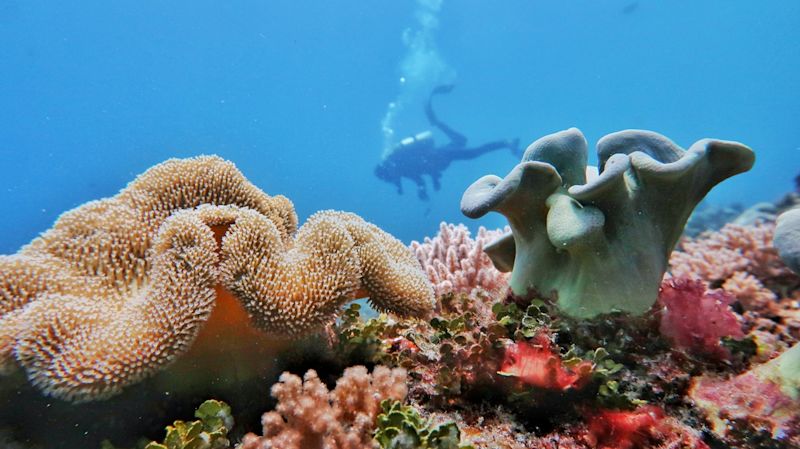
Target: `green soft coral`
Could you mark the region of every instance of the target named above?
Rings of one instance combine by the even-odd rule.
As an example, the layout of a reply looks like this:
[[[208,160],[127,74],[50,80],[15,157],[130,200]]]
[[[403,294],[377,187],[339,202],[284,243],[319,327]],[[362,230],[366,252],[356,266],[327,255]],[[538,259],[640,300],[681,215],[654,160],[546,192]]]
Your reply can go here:
[[[162,442],[152,441],[144,445],[144,449],[226,449],[230,447],[230,441],[226,438],[234,423],[230,407],[225,402],[214,400],[207,400],[200,405],[195,412],[196,421],[187,422],[180,420],[174,421],[173,425],[166,427],[166,436]],[[106,441],[101,445],[101,449],[117,449],[110,442]]]
[[[754,154],[747,146],[734,142],[705,139],[684,150],[663,136],[649,131],[629,130],[604,136],[598,143],[599,172],[587,166],[587,142],[579,130],[573,128],[541,138],[529,146],[520,162],[504,179],[490,174],[473,183],[464,194],[461,204],[462,213],[471,218],[478,218],[491,211],[499,212],[508,219],[512,232],[485,248],[497,268],[503,271],[512,271],[510,286],[516,295],[525,295],[532,291],[557,299],[560,308],[572,317],[585,318],[617,310],[637,314],[645,313],[656,300],[661,279],[667,267],[668,257],[677,241],[692,210],[713,186],[727,178],[750,169],[754,162]]]
[[[413,407],[404,405],[400,401],[384,400],[381,404],[382,413],[378,416],[377,421],[378,426],[374,438],[378,443],[381,449],[473,449],[472,445],[462,445],[460,432],[454,421],[434,426],[428,421],[423,419]]]

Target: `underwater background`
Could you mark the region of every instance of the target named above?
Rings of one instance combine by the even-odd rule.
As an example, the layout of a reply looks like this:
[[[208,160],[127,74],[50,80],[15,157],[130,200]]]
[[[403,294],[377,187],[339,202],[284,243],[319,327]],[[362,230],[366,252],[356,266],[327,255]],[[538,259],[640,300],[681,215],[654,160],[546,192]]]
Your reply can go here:
[[[705,136],[744,142],[756,151],[758,161],[750,174],[717,186],[706,200],[720,204],[771,201],[790,188],[800,162],[800,26],[800,4],[791,0],[765,2],[686,0],[663,3],[643,0],[573,1],[446,2],[431,0],[384,2],[209,1],[112,3],[99,1],[68,2],[1,0],[0,5],[0,191],[0,253],[9,254],[49,227],[60,213],[92,199],[111,196],[147,168],[168,158],[215,153],[236,163],[246,176],[269,194],[284,194],[293,200],[302,220],[315,211],[328,208],[354,211],[407,243],[434,233],[440,221],[464,222],[457,204],[469,183],[488,172],[503,176],[516,160],[505,150],[454,164],[443,175],[441,191],[420,202],[407,178],[403,197],[372,174],[387,142],[384,127],[395,131],[391,141],[429,129],[423,113],[424,100],[436,84],[455,83],[454,92],[435,101],[439,117],[476,144],[496,139],[520,138],[523,146],[540,136],[576,125],[591,144],[606,133],[629,128],[653,129],[685,146]],[[501,226],[503,217],[493,214],[473,225]]]
[[[793,0],[602,0],[481,2],[472,0],[322,1],[69,2],[0,0],[0,449],[495,449],[800,448],[800,3]],[[449,139],[425,114],[433,91],[436,117],[476,146],[500,141],[500,147],[478,157],[453,161],[441,174],[441,189],[428,176],[435,163],[394,149],[406,138],[430,130],[439,150]],[[583,135],[588,142],[589,164],[598,164],[594,146],[601,137],[615,151],[603,174],[622,183],[574,182]],[[528,167],[540,183],[523,184],[521,199],[481,177],[494,173],[513,185],[521,151],[536,140]],[[741,143],[707,141],[686,152],[668,149],[647,132],[610,133],[628,129],[653,130],[685,148],[705,137]],[[402,190],[378,176],[399,159]],[[420,197],[413,175],[424,174],[427,198]],[[702,198],[687,227],[684,220]]]

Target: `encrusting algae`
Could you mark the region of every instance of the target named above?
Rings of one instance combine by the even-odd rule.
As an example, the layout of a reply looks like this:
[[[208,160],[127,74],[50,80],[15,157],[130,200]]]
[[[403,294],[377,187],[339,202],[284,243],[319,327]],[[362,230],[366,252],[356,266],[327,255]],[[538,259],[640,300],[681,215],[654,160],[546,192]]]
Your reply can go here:
[[[0,367],[7,373],[17,364],[25,370],[31,382],[47,394],[76,402],[105,398],[156,372],[188,351],[212,317],[219,296],[228,301],[225,310],[249,320],[241,326],[252,326],[270,336],[299,337],[332,322],[342,305],[354,298],[368,296],[376,309],[423,317],[431,309],[434,291],[412,252],[399,241],[354,214],[330,211],[317,212],[298,230],[297,217],[291,202],[283,196],[268,196],[245,179],[233,164],[214,156],[182,160],[170,160],[148,170],[113,198],[90,202],[61,216],[51,229],[13,255],[0,257]],[[229,292],[246,313],[230,302]]]

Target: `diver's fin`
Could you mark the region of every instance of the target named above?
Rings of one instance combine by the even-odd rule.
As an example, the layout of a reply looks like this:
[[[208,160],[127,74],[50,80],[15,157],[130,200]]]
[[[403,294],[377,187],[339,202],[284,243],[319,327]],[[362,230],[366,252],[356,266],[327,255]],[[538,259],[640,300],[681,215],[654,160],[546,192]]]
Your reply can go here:
[[[520,148],[520,139],[518,138],[513,138],[515,139],[508,140],[508,147],[512,154],[514,156],[521,159],[523,155],[524,151]]]

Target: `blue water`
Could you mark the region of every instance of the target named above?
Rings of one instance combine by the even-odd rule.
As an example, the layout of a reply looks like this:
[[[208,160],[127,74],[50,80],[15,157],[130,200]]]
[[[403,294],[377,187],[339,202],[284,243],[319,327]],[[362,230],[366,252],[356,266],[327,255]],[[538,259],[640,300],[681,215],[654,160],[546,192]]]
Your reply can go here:
[[[136,175],[166,158],[215,153],[235,162],[250,180],[270,194],[283,194],[293,199],[301,219],[322,208],[354,211],[406,241],[434,234],[439,221],[465,221],[459,211],[460,194],[477,178],[487,173],[506,174],[516,162],[507,150],[453,165],[443,176],[441,192],[432,192],[429,203],[418,200],[410,183],[403,197],[371,174],[383,151],[388,103],[399,102],[402,106],[389,120],[396,139],[426,129],[421,100],[437,82],[455,82],[453,94],[436,99],[439,116],[477,144],[493,139],[519,137],[525,144],[545,134],[572,126],[580,127],[592,144],[602,135],[625,128],[645,128],[661,132],[685,147],[703,136],[739,140],[757,150],[756,168],[715,188],[709,199],[717,203],[771,201],[789,189],[800,166],[800,1],[674,0],[667,2],[623,0],[460,2],[404,1],[199,1],[75,2],[0,0],[0,253],[11,253],[49,227],[60,213],[92,199],[113,195]],[[502,225],[506,221],[497,215],[470,224]]]

